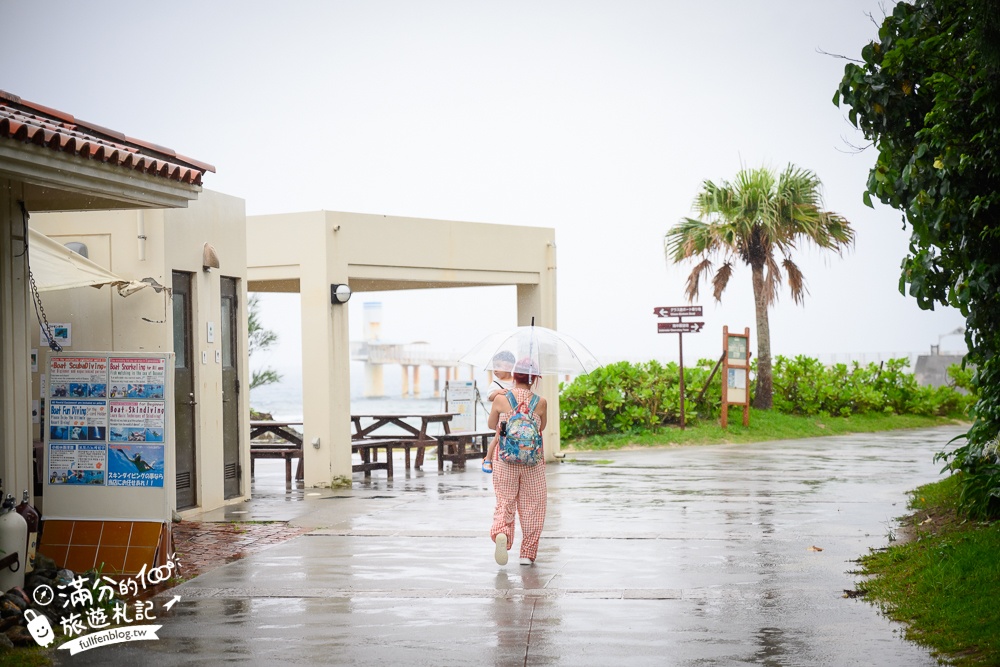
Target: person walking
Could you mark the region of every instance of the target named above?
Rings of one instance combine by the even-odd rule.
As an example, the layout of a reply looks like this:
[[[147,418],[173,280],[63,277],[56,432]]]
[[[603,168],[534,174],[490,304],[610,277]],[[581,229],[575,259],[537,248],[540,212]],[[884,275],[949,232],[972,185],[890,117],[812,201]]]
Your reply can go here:
[[[522,540],[519,551],[521,565],[532,565],[536,558],[547,507],[547,488],[544,455],[540,435],[547,423],[547,404],[544,398],[536,395],[532,390],[539,377],[538,366],[531,359],[523,359],[514,364],[513,375],[514,386],[510,391],[497,395],[493,401],[488,422],[489,427],[496,430],[501,440],[493,456],[493,480],[496,502],[490,534],[495,546],[494,555],[497,563],[502,566],[508,562],[508,552],[513,542],[515,514],[520,518]],[[520,458],[516,458],[505,451],[506,429],[513,427],[514,421],[520,422],[518,428],[526,423],[536,436],[532,452],[522,446]]]

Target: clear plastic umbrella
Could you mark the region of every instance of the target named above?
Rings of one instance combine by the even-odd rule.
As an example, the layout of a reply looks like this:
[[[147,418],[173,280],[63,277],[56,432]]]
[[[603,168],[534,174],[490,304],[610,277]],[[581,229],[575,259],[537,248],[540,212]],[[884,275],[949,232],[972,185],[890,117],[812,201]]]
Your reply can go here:
[[[585,347],[572,337],[554,330],[532,324],[489,335],[461,357],[460,361],[485,370],[497,370],[528,374],[553,375],[580,375],[593,371],[601,365]]]

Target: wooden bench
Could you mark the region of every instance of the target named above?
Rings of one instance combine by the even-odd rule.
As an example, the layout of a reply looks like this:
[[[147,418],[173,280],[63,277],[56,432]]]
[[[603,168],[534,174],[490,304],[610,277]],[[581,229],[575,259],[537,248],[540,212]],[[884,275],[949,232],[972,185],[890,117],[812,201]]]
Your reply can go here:
[[[304,479],[303,468],[303,455],[302,448],[293,444],[285,445],[278,443],[251,443],[250,449],[251,457],[251,478],[255,473],[255,460],[259,458],[266,459],[284,459],[285,465],[286,484],[290,486],[292,479],[291,465],[294,458],[299,459],[296,474],[296,480]]]
[[[433,436],[437,444],[437,463],[439,472],[444,470],[444,461],[450,461],[453,467],[464,468],[467,460],[476,458],[480,459],[484,458],[489,444],[496,432],[488,429],[487,431],[464,432],[441,434]]]
[[[372,470],[385,469],[389,479],[393,478],[393,448],[405,447],[408,451],[413,442],[412,440],[383,438],[365,438],[352,441],[352,453],[358,453],[361,458],[361,463],[352,465],[352,472],[363,472],[366,478],[370,477]],[[378,461],[378,449],[385,449],[385,461]]]
[[[354,440],[353,443],[362,442],[374,442],[390,440],[394,443],[394,448],[403,450],[406,471],[411,469],[411,450],[416,449],[419,451],[427,447],[435,447],[437,443],[433,436],[427,436],[426,440],[421,440],[415,437],[386,435],[371,435],[358,440]]]
[[[254,476],[255,460],[259,458],[274,459],[285,459],[286,485],[290,485],[292,480],[291,473],[291,461],[297,457],[299,461],[296,472],[296,480],[304,480],[303,462],[302,435],[291,426],[301,426],[302,422],[257,421],[253,419],[250,423],[250,431],[251,477]],[[273,434],[285,442],[252,442],[265,434]]]

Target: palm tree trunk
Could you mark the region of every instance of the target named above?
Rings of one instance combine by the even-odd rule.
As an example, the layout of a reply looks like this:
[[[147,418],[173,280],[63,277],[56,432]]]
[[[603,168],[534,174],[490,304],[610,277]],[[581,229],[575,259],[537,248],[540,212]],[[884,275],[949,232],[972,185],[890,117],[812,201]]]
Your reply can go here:
[[[752,266],[752,281],[755,306],[757,346],[757,366],[756,385],[753,405],[754,409],[770,410],[773,404],[773,386],[768,313],[768,305],[765,292],[763,266]]]

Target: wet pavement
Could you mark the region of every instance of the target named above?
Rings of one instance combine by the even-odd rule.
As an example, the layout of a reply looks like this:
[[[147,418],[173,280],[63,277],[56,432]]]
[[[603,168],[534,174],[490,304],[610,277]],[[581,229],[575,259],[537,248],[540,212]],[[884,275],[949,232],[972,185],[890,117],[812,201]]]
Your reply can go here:
[[[199,516],[200,521],[282,521],[309,532],[208,571],[156,598],[160,640],[104,646],[70,657],[60,650],[60,665],[174,665],[238,663],[256,665],[611,665],[937,665],[929,651],[903,639],[901,627],[886,620],[867,601],[843,597],[856,583],[854,558],[886,544],[906,506],[907,490],[940,478],[932,458],[962,427],[942,428],[752,444],[571,453],[548,469],[548,514],[536,564],[524,567],[517,562],[518,531],[509,564],[497,566],[488,534],[493,504],[491,481],[471,461],[468,469],[437,472],[435,463],[388,481],[376,471],[369,482],[357,473],[352,490],[293,489],[258,479],[253,501]],[[161,606],[177,594],[181,600],[168,611]]]

